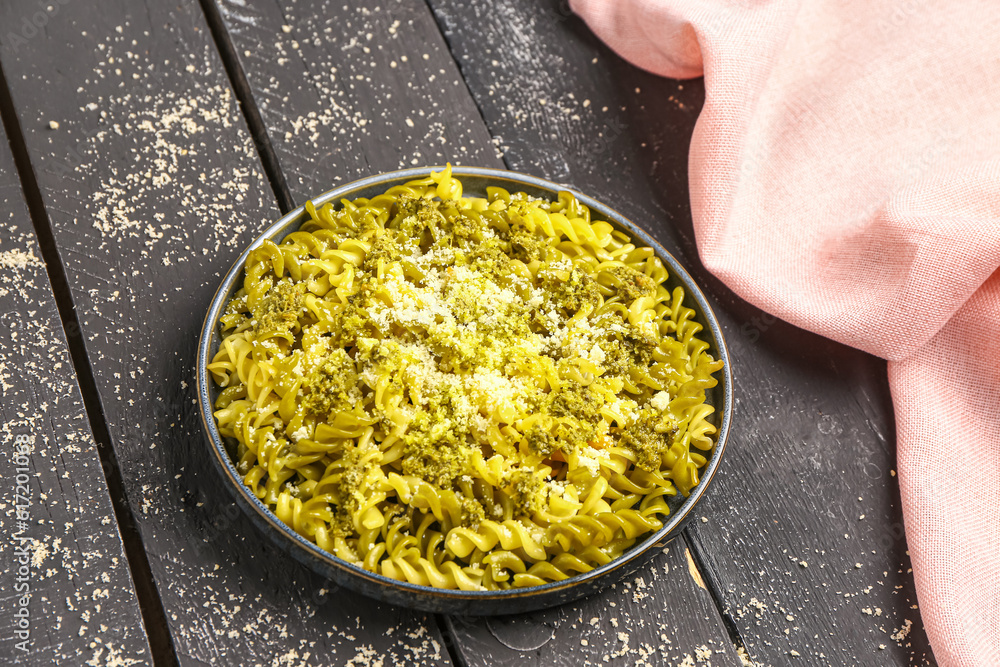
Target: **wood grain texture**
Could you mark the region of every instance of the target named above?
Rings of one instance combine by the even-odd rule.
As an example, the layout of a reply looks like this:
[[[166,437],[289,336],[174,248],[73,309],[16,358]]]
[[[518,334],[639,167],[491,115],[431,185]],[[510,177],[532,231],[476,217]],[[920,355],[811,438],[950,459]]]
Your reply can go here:
[[[278,213],[199,5],[192,0],[156,4],[124,0],[104,3],[62,3],[42,31],[0,55],[59,252],[67,272],[88,355],[130,503],[146,549],[179,660],[182,664],[300,665],[353,664],[450,664],[433,619],[357,597],[318,579],[270,546],[238,511],[209,463],[195,404],[194,363],[196,342],[206,308],[221,276],[245,244]],[[36,3],[20,0],[0,7],[0,25],[14,25],[38,9]]]
[[[419,0],[383,0],[377,4],[362,0],[328,0],[306,3],[293,0],[221,0],[218,5],[224,22],[296,204],[330,189],[336,184],[376,173],[421,165],[437,165],[445,163],[501,166],[488,134],[426,3]]]
[[[582,667],[602,665],[631,665],[635,667],[651,667],[655,665],[712,665],[716,667],[739,667],[741,663],[736,651],[721,625],[717,606],[702,582],[682,539],[674,541],[646,567],[613,588],[584,600],[552,609],[524,615],[490,618],[448,618],[452,639],[468,667]]]
[[[295,203],[325,190],[339,180],[417,164],[453,163],[502,166],[494,145],[426,4],[412,0],[389,0],[376,7],[363,2],[323,2],[304,13],[292,0],[221,0],[221,13],[278,157],[279,166],[289,181]],[[658,655],[694,652],[695,646],[713,646],[721,652],[715,664],[727,664],[736,658],[717,611],[706,599],[708,594],[688,576],[670,578],[647,576],[651,594],[666,604],[646,604],[657,612],[677,646],[666,645],[660,625],[646,622],[649,617],[621,617],[621,630],[593,629],[591,648],[580,653],[579,635],[572,622],[559,622],[583,614],[589,621],[604,604],[626,593],[610,591],[593,599],[516,620],[510,632],[520,633],[533,626],[551,627],[553,636],[575,641],[571,659],[617,654],[616,659],[657,659],[643,647],[655,647]],[[495,622],[449,619],[453,643],[469,665],[483,664],[502,658],[514,662],[526,656],[496,643]],[[545,163],[524,160],[521,169],[544,173]],[[562,652],[533,652],[542,662]],[[631,644],[625,648],[616,633],[629,634]],[[314,118],[313,126],[296,129],[307,118]],[[366,119],[364,124],[345,121],[355,116]],[[331,111],[328,99],[338,100]]]
[[[741,301],[701,266],[694,243],[686,181],[687,147],[704,95],[702,80],[682,82],[659,78],[631,67],[600,44],[564,3],[517,0],[430,0],[485,119],[512,169],[527,169],[573,185],[609,203],[652,233],[687,266],[715,305],[733,356],[737,403],[733,434],[720,474],[697,513],[705,518],[688,529],[687,536],[730,624],[757,665],[785,665],[799,658],[808,664],[853,665],[928,664],[933,662],[919,619],[900,515],[898,488],[893,477],[895,435],[884,362],[782,323]],[[623,614],[641,616],[646,612],[627,603]]]
[[[96,665],[149,663],[150,651],[98,451],[88,423],[59,315],[2,125],[0,128],[0,223],[5,231],[0,242],[0,474],[4,487],[0,493],[0,633],[0,651],[4,664],[27,665],[82,664],[91,660]]]

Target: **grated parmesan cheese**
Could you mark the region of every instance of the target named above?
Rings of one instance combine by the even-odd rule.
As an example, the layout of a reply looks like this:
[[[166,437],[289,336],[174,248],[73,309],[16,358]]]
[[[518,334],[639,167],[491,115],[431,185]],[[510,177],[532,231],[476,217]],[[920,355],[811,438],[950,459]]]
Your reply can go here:
[[[664,391],[658,391],[650,400],[650,406],[661,412],[666,410],[670,401],[670,397],[668,393]]]

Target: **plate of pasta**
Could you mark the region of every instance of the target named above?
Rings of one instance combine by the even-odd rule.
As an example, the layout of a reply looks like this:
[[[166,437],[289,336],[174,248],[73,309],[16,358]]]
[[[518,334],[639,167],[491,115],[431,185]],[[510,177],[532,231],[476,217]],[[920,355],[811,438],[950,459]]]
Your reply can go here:
[[[725,448],[732,412],[730,363],[721,330],[703,294],[681,265],[640,228],[593,198],[538,178],[501,170],[448,166],[438,169],[412,169],[369,177],[312,199],[265,230],[229,270],[208,310],[199,345],[197,370],[201,413],[212,457],[244,512],[287,554],[342,586],[385,601],[433,612],[492,614],[523,612],[560,604],[594,592],[635,571],[677,533],[715,474]]]

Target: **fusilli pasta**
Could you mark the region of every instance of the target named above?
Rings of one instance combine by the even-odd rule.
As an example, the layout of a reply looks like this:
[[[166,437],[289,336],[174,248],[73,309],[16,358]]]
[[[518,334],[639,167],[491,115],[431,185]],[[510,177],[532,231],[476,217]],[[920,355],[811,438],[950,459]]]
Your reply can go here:
[[[670,497],[696,487],[715,433],[705,395],[723,364],[710,355],[681,287],[666,289],[667,270],[651,248],[635,246],[627,234],[600,220],[566,191],[553,202],[489,187],[486,198],[467,197],[449,167],[369,199],[342,200],[339,207],[306,205],[311,219],[277,245],[267,240],[247,258],[244,282],[221,318],[222,341],[208,368],[220,389],[214,412],[222,436],[236,440],[236,464],[246,486],[294,530],[336,556],[392,578],[428,586],[467,590],[494,590],[561,580],[611,561],[662,524]]]

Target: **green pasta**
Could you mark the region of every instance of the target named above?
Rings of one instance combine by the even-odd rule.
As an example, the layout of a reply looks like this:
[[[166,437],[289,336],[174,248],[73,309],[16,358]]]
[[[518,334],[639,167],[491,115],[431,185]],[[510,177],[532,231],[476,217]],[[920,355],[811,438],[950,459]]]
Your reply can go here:
[[[339,207],[306,205],[311,219],[277,245],[267,240],[247,258],[244,283],[221,317],[222,344],[208,367],[220,389],[214,412],[221,434],[237,442],[236,464],[246,486],[296,532],[337,556],[394,579],[428,586],[467,590],[496,590],[559,581],[610,562],[662,524],[671,497],[695,488],[715,431],[705,395],[723,364],[710,355],[681,287],[666,289],[667,270],[651,248],[639,246],[564,191],[553,202],[489,187],[486,198],[466,197],[449,167],[369,199],[341,200]]]

